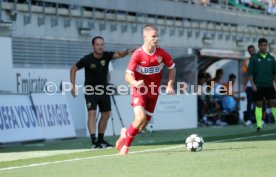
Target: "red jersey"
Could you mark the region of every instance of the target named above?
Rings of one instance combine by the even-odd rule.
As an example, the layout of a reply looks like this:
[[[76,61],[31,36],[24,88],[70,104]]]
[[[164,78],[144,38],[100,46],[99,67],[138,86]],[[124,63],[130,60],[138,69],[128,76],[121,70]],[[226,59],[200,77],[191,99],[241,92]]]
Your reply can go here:
[[[147,94],[145,94],[145,89],[143,88],[138,91],[138,89],[136,88],[132,88],[132,95],[134,96],[145,95],[149,97],[157,97],[159,93],[159,88],[162,76],[162,70],[164,66],[165,65],[168,69],[172,69],[175,65],[170,55],[163,49],[159,47],[156,48],[155,52],[151,55],[144,51],[142,47],[139,47],[133,54],[131,58],[126,72],[133,74],[135,80],[143,80],[148,90]],[[149,86],[154,84],[154,87],[150,88]]]

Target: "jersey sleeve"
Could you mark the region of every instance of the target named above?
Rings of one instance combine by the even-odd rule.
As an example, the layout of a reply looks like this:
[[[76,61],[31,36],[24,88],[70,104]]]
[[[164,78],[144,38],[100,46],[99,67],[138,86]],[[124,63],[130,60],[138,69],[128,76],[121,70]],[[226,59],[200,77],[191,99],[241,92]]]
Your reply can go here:
[[[76,65],[78,69],[83,69],[81,68],[85,67],[86,61],[86,56],[85,56],[79,60],[76,64]]]
[[[126,72],[132,74],[135,72],[139,59],[139,55],[138,52],[134,52],[130,59]]]
[[[107,58],[105,58],[109,61],[113,59],[113,56],[115,52],[109,51],[110,52],[105,52],[105,54]]]
[[[167,68],[170,69],[174,68],[175,66],[175,64],[171,56],[164,50],[163,49],[162,55],[163,61]]]

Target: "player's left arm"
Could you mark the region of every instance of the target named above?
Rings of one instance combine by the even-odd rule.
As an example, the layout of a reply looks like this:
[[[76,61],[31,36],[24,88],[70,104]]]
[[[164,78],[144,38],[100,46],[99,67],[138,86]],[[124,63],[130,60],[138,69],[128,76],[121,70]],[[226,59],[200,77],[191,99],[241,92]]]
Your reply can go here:
[[[175,64],[171,56],[164,50],[163,51],[163,56],[162,54],[163,60],[163,61],[167,67],[169,71],[168,80],[168,82],[166,90],[167,93],[173,95],[175,93],[174,88],[174,84],[176,73]]]
[[[176,70],[174,66],[172,69],[169,69],[168,83],[166,91],[167,93],[173,95],[175,93],[174,88],[174,83],[176,72]]]
[[[273,58],[273,62],[274,60],[273,65],[273,71],[274,79],[274,83],[276,83],[276,61],[274,57]]]
[[[118,51],[113,54],[112,59],[117,59],[122,58],[128,55],[129,54],[133,53],[136,49],[127,49],[123,51]]]

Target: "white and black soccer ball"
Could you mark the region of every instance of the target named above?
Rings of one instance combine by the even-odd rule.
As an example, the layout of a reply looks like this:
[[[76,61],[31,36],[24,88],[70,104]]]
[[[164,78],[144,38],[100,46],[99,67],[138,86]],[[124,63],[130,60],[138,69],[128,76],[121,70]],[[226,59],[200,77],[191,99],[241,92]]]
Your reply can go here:
[[[197,152],[202,151],[203,147],[204,141],[202,137],[196,134],[193,134],[188,137],[186,139],[185,143],[187,150],[194,152]]]

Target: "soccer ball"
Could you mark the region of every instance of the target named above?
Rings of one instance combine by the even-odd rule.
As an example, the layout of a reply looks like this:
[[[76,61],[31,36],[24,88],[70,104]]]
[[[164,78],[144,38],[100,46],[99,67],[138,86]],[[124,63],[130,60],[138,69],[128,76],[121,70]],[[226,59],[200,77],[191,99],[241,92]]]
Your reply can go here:
[[[190,135],[190,136],[186,138],[185,144],[187,149],[188,150],[192,152],[197,152],[202,151],[204,142],[203,138],[196,134],[194,134]]]

